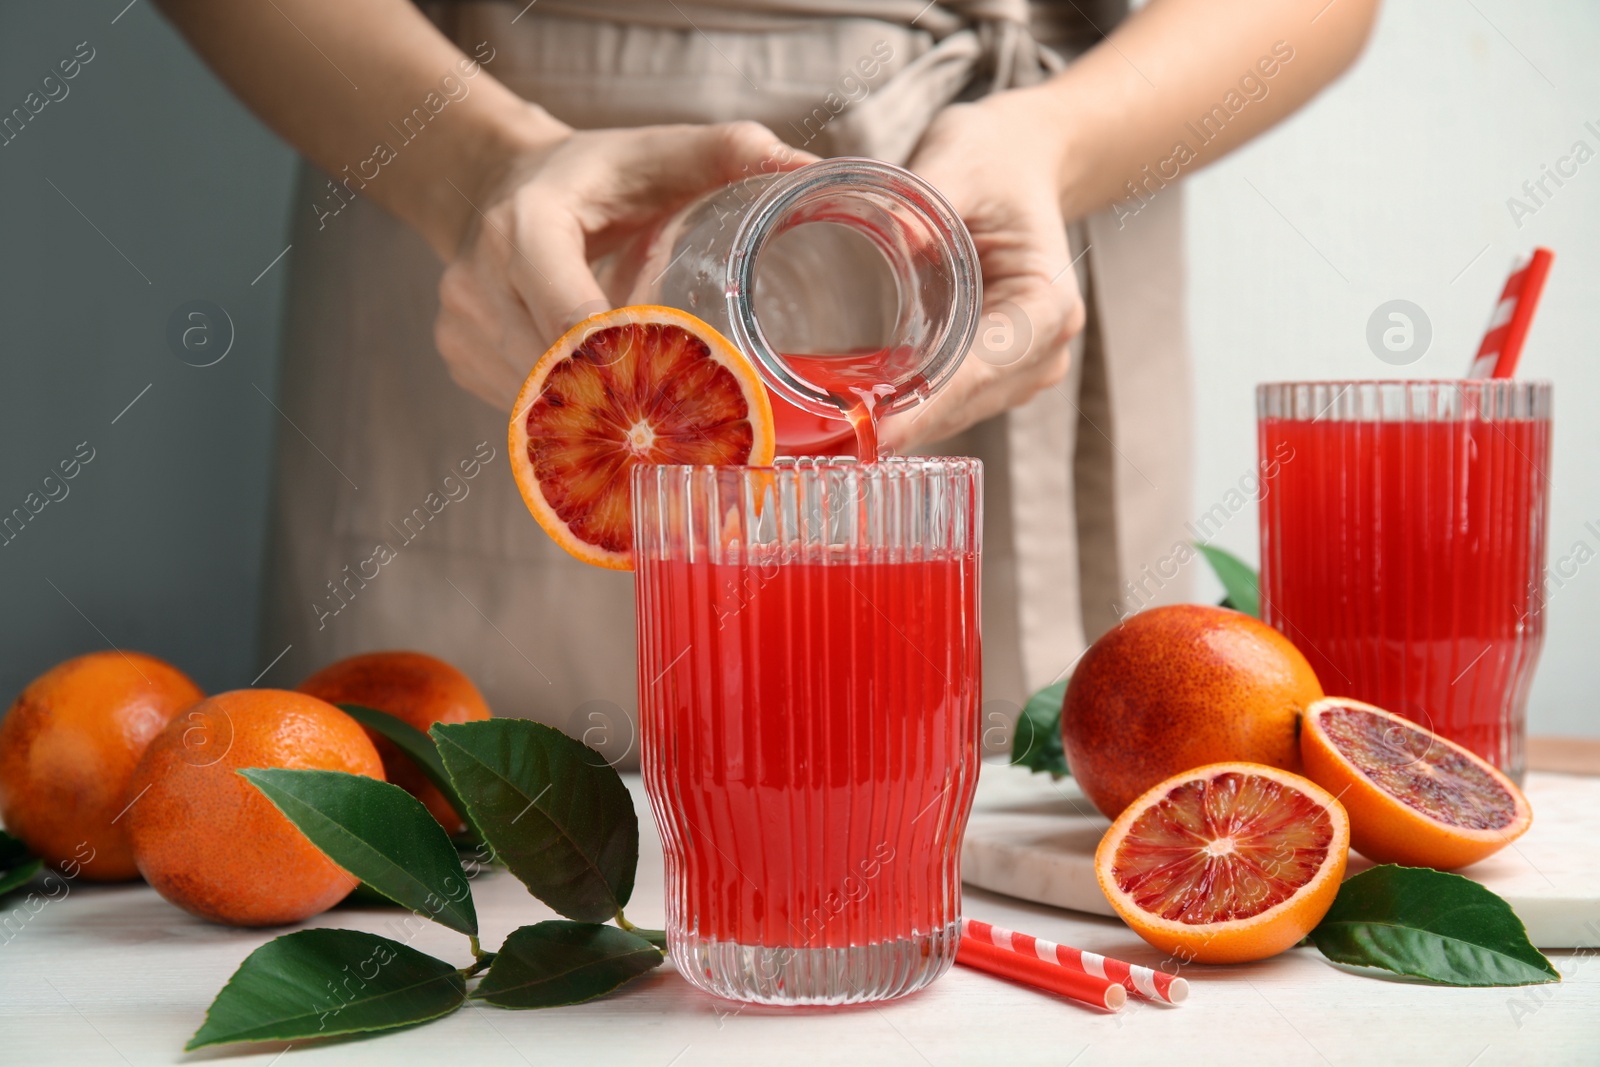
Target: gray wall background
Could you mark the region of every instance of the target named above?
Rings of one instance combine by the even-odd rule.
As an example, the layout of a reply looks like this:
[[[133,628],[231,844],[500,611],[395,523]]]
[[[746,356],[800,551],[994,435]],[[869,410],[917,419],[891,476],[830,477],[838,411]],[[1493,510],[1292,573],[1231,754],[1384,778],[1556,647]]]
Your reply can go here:
[[[275,389],[283,262],[251,284],[284,247],[294,156],[226,93],[145,1],[99,3],[6,4],[0,11],[0,114],[8,114],[85,41],[95,52],[59,101],[47,104],[0,154],[0,514],[10,514],[85,440],[95,457],[0,553],[0,690],[6,701],[30,678],[64,657],[113,644],[169,658],[209,691],[246,685],[257,675],[255,644],[270,445],[280,419],[264,397]],[[191,299],[208,299],[228,310],[237,334],[227,358],[203,370],[186,364],[169,351],[165,328],[172,309]]]
[[[0,155],[0,516],[19,506],[82,441],[96,457],[0,554],[0,699],[57,660],[112,643],[173,659],[209,691],[249,684],[261,669],[255,646],[270,444],[286,427],[273,409],[284,259],[266,270],[286,245],[294,156],[227,94],[143,0],[88,0],[0,7],[0,114],[9,113],[84,40],[96,51],[61,101],[49,104]],[[1600,147],[1584,122],[1600,125],[1600,8],[1583,1],[1521,6],[1509,0],[1391,3],[1358,67],[1293,121],[1189,182],[1191,305],[1200,423],[1196,514],[1254,466],[1251,389],[1256,380],[1336,376],[1455,376],[1465,370],[1514,253],[1547,242],[1559,255],[1525,359],[1525,373],[1556,380],[1558,399],[1551,562],[1566,558],[1571,572],[1551,600],[1550,635],[1533,696],[1534,731],[1600,735],[1592,638],[1600,622],[1600,505],[1600,422],[1584,413],[1600,388],[1600,161],[1590,162],[1535,217],[1515,226],[1504,203],[1581,137]],[[1376,360],[1364,341],[1367,318],[1382,301],[1412,299],[1432,318],[1432,348],[1412,366],[1396,369]],[[214,367],[189,367],[168,348],[167,320],[177,306],[203,298],[225,307],[237,333],[230,354]],[[1254,506],[1238,514],[1218,539],[1251,560],[1256,557]],[[1218,591],[1199,574],[1202,597]]]

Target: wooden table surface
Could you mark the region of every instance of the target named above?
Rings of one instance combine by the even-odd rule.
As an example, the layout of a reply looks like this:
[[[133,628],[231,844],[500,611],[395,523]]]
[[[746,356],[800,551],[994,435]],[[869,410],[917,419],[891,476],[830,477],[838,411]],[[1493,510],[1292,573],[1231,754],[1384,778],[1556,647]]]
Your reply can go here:
[[[1299,1065],[1438,1064],[1451,1066],[1600,1064],[1600,951],[1550,953],[1566,980],[1556,986],[1470,990],[1434,987],[1350,973],[1327,963],[1312,949],[1296,949],[1254,965],[1187,968],[1193,995],[1182,1007],[1156,1006],[1133,999],[1121,1014],[1104,1014],[959,967],[921,994],[883,1005],[831,1010],[741,1007],[695,992],[666,966],[610,998],[570,1008],[518,1012],[470,1005],[444,1020],[388,1035],[328,1042],[180,1052],[214,995],[245,956],[274,933],[220,927],[189,917],[142,885],[103,887],[74,884],[68,896],[45,905],[0,947],[0,1064],[143,1065],[214,1061],[242,1064],[432,1064],[687,1067],[699,1064],[867,1064],[873,1067],[943,1067],[948,1064],[1159,1065]],[[975,917],[1129,961],[1158,966],[1162,957],[1115,920],[1073,914],[969,889],[964,908]],[[499,871],[475,886],[485,945],[494,945],[515,927],[551,916],[509,875]],[[642,925],[663,925],[660,844],[645,816],[638,886],[628,914]],[[359,928],[398,937],[399,911],[342,906],[313,920],[314,925]],[[431,924],[410,943],[418,949],[466,963],[463,938]],[[636,775],[629,777],[642,813],[646,812]]]

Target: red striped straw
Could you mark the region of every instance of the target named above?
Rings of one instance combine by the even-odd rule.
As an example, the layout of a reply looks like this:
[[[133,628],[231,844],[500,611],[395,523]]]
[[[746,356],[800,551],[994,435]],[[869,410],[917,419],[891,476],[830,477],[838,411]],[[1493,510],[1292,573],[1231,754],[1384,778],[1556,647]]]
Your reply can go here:
[[[1052,965],[1120,985],[1124,990],[1147,998],[1177,1005],[1187,999],[1189,988],[1187,980],[1166,973],[1036,938],[963,917],[963,947],[969,940],[979,944],[991,945],[1024,958],[1033,957]]]
[[[1553,251],[1539,246],[1526,258],[1516,262],[1506,282],[1480,347],[1466,375],[1467,379],[1508,378],[1513,376],[1553,258]]]
[[[977,940],[969,936],[962,936],[958,944],[957,963],[1033,987],[1062,995],[1094,1007],[1117,1012],[1127,1001],[1127,991],[1117,983]]]

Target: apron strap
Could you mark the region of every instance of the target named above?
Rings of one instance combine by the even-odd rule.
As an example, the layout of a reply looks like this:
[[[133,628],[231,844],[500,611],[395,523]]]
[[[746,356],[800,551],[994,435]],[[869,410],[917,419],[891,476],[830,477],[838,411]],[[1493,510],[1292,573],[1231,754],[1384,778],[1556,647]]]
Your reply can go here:
[[[829,124],[829,154],[866,156],[905,165],[933,118],[950,103],[1038,83],[1067,65],[1061,54],[1036,40],[1028,0],[941,0],[932,4],[916,0],[699,0],[662,4],[655,0],[539,0],[538,13],[557,17],[650,26],[700,34],[766,32],[843,18],[878,21],[927,35],[933,44],[865,97],[846,108]],[[437,21],[450,18],[451,3],[424,3]]]
[[[1036,41],[1029,28],[1027,0],[948,0],[934,7],[959,20],[959,28],[939,38],[931,49],[917,57],[864,99],[844,111],[835,121],[831,145],[841,154],[866,155],[901,165],[906,163],[937,113],[957,99],[974,99],[990,93],[1036,84],[1067,65],[1061,55]]]

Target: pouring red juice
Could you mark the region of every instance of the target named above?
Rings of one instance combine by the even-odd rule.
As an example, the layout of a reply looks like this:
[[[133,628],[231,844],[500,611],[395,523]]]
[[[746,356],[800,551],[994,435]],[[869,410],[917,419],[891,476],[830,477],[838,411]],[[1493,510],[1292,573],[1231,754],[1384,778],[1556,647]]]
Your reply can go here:
[[[792,403],[769,389],[779,450],[784,455],[849,455],[853,437],[855,458],[864,463],[878,459],[877,408],[882,399],[908,387],[905,383],[898,386],[884,380],[890,377],[896,355],[886,348],[835,354],[785,354],[781,358],[798,374],[828,392],[839,406],[839,414],[831,416],[815,414]]]

